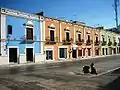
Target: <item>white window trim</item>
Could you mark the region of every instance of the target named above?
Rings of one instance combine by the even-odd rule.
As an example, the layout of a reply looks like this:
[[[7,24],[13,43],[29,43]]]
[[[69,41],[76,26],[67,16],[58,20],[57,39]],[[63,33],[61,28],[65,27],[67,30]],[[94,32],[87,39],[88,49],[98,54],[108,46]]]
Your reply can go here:
[[[56,42],[56,30],[55,29],[51,29],[50,27],[49,32],[49,38],[50,36],[50,31],[54,31],[54,38]]]
[[[68,47],[66,46],[59,46],[58,49],[58,59],[67,59],[69,57],[68,54]],[[60,49],[59,51],[60,48],[67,48],[67,58],[60,58],[60,55],[59,57],[60,53]]]
[[[50,27],[54,27],[54,29],[50,28],[49,29],[49,38],[50,36],[50,32],[51,30],[54,31],[54,38],[56,42],[56,29],[53,23],[52,25],[51,23]]]
[[[70,34],[70,31],[65,31],[65,41],[66,39],[66,32],[68,32],[69,34],[69,39],[71,38]]]
[[[33,27],[29,26],[25,26],[25,31],[24,34],[26,39],[27,35],[26,37],[27,33],[27,28],[32,28],[33,30],[33,41],[35,37],[34,29],[34,25]]]
[[[53,59],[46,60],[46,52],[45,55],[45,60],[47,61],[51,61],[55,60],[54,57],[54,47],[52,46],[47,46],[44,48],[45,52],[48,50],[52,50],[53,52]]]

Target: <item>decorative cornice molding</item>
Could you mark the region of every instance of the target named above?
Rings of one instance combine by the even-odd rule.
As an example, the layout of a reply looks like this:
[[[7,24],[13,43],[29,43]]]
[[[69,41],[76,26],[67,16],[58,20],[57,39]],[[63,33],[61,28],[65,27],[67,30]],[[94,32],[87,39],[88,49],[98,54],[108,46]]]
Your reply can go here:
[[[43,20],[43,18],[44,17],[40,16],[34,14],[26,13],[19,11],[5,8],[0,8],[0,13],[12,16],[24,18],[32,20]]]

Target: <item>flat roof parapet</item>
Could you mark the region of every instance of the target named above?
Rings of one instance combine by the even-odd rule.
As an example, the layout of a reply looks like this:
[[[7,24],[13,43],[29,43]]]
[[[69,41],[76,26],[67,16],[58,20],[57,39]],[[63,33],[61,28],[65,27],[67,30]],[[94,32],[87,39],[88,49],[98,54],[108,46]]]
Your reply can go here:
[[[3,14],[12,16],[24,18],[29,19],[35,20],[39,20],[39,16],[34,14],[27,13],[16,10],[14,10],[6,8],[0,8],[0,13]]]

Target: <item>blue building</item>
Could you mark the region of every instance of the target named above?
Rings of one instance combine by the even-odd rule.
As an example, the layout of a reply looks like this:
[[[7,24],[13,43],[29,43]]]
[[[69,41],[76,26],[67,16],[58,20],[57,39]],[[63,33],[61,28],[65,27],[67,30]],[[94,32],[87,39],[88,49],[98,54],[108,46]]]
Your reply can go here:
[[[0,11],[0,64],[5,64],[16,63],[21,64],[19,63],[35,62],[35,63],[43,61],[44,59],[43,41],[44,35],[43,29],[44,23],[43,17],[38,15],[26,13],[18,11],[5,8],[1,8]]]

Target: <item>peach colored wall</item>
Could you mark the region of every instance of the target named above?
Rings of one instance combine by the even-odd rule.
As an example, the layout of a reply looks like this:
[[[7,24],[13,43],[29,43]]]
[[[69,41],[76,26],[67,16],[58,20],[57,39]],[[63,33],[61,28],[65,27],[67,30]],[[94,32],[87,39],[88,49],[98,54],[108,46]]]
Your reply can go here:
[[[58,37],[60,37],[59,33],[60,35],[59,30],[59,21],[48,18],[45,18],[45,37],[46,39],[49,35],[49,30],[48,25],[49,27],[52,23],[55,27],[55,32],[56,36],[58,39],[57,38],[57,43],[55,44],[45,44],[45,46],[54,46],[54,59],[57,60],[58,60],[58,43],[60,38]]]
[[[86,33],[90,32],[90,40],[93,40],[92,29],[93,28],[87,27],[85,29],[85,33],[86,41],[88,39],[87,35],[89,34]]]
[[[78,39],[78,32],[76,31],[80,31],[81,33],[81,39],[84,39],[84,27],[80,25],[73,25],[75,26],[75,30],[76,40]]]
[[[94,46],[95,33],[99,34],[98,35],[98,40],[100,40],[100,31],[96,29],[90,27],[84,26],[86,25],[76,24],[72,24],[69,22],[64,21],[60,21],[53,19],[49,18],[45,18],[45,37],[47,38],[49,35],[49,30],[48,25],[49,27],[52,23],[55,27],[55,31],[57,39],[58,37],[58,42],[55,44],[50,45],[52,44],[45,44],[45,46],[54,46],[54,59],[57,60],[58,60],[58,47],[63,45],[62,43],[61,41],[60,43],[60,35],[62,40],[66,39],[65,38],[65,33],[67,32],[63,29],[67,29],[71,31],[69,31],[70,35],[70,39],[71,38],[73,39],[73,43],[72,41],[71,45],[64,45],[65,46],[67,46],[68,50],[69,51],[71,46],[74,44],[74,36],[75,38],[75,43],[78,37],[77,34],[79,33],[76,31],[80,31],[81,33],[81,40],[82,38],[85,42],[85,38],[87,41],[88,36],[87,38],[87,33],[90,32],[90,40],[93,40],[93,44],[92,44],[88,46],[85,44],[86,42],[81,45],[78,45],[79,50],[81,47],[81,49],[84,48],[91,48],[91,56],[94,56],[95,52],[95,47],[100,47],[98,46]],[[61,36],[60,33],[60,23],[61,25]],[[69,52],[68,51],[67,53],[68,54],[67,56],[69,56]],[[71,55],[72,57],[72,52]],[[74,31],[75,29],[75,33]],[[85,31],[85,35],[84,33]],[[66,57],[68,58],[70,57]],[[86,55],[87,57],[87,54]]]
[[[93,40],[95,41],[96,34],[95,36],[96,33],[98,37],[99,42],[100,40],[100,30],[96,29],[91,30],[93,31],[94,39]]]
[[[98,40],[99,42],[100,40],[100,30],[99,29],[94,29],[93,32],[94,37],[93,35],[94,39],[93,38],[94,41],[92,42],[95,42],[95,39],[96,35],[95,35],[97,32]],[[100,45],[96,46],[94,44],[93,51],[93,56],[95,56],[95,48],[99,48],[99,56],[100,54]]]
[[[65,46],[67,46],[68,50],[67,55],[68,57],[66,58],[69,58],[69,56],[70,52],[69,54],[70,48],[73,43],[74,39],[74,28],[73,24],[72,24],[68,22],[61,22],[61,30],[62,34],[61,37],[62,35],[62,40],[65,40],[65,34],[67,32],[63,29],[67,29],[71,31],[69,31],[70,35],[70,39],[71,37],[73,39],[71,45],[64,45]],[[70,56],[71,58],[72,54]],[[62,43],[61,44],[62,46]]]
[[[45,21],[45,31],[46,37],[45,35],[46,39],[49,35],[49,30],[48,25],[49,27],[52,23],[55,27],[55,30],[56,34],[55,32],[56,36],[56,38],[57,36],[59,41],[59,21],[46,18]]]
[[[70,23],[65,22],[61,22],[61,26],[62,34],[62,40],[66,39],[65,38],[65,33],[64,29],[68,28],[70,31],[69,30],[70,34],[70,39],[71,37],[74,41],[74,29],[72,24]]]

